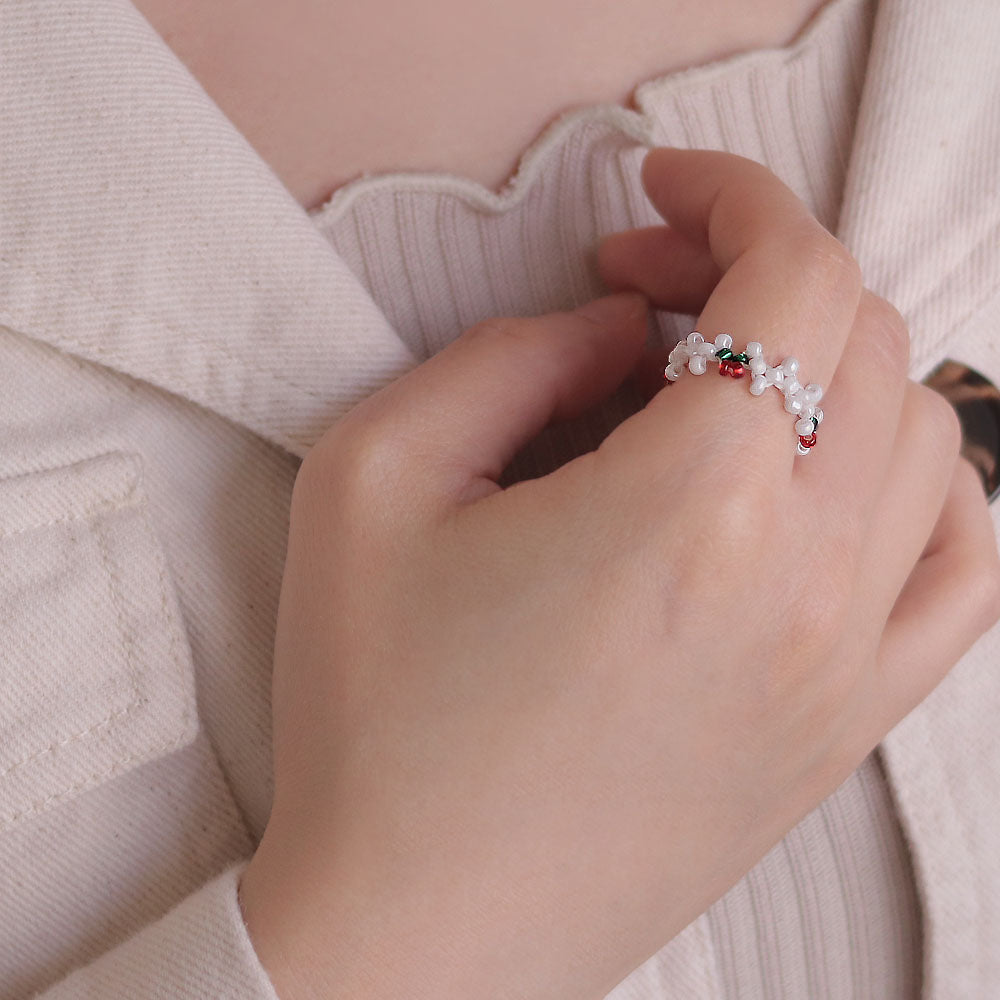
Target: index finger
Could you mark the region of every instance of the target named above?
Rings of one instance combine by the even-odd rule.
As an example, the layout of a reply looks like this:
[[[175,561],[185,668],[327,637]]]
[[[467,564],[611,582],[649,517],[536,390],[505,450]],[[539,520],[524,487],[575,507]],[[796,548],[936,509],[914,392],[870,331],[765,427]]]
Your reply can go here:
[[[720,151],[658,147],[646,154],[641,171],[642,183],[655,209],[685,242],[709,255],[722,275],[698,317],[696,328],[709,342],[722,332],[732,336],[734,354],[753,341],[762,344],[764,361],[773,367],[791,356],[799,361],[798,382],[817,382],[826,389],[838,365],[860,301],[863,285],[860,267],[844,245],[820,223],[796,194],[766,167],[748,158]],[[643,430],[662,431],[668,406],[670,426],[680,435],[727,434],[731,445],[752,445],[756,454],[774,468],[762,452],[785,454],[789,473],[795,453],[794,417],[785,411],[782,393],[769,389],[759,401],[749,397],[746,381],[740,380],[741,392],[734,392],[731,379],[697,377],[686,370],[670,388],[657,394],[635,418]],[[644,287],[654,304],[663,295]],[[686,383],[699,381],[709,383],[687,388]]]

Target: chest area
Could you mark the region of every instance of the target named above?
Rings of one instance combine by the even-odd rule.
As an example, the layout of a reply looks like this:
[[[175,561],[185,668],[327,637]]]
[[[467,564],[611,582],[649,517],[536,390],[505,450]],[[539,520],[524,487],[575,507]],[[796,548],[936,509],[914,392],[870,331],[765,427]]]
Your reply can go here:
[[[814,0],[764,0],[751,8],[719,1],[623,0],[613,5],[580,5],[567,0],[513,0],[502,5],[441,0],[431,5],[292,2],[288,4],[220,2],[208,5],[137,0],[136,6],[305,207],[316,207],[340,185],[366,171],[414,170],[445,171],[469,177],[495,191],[514,170],[520,154],[551,118],[576,105],[608,102],[627,105],[634,86],[646,79],[748,50],[787,44],[822,4]]]

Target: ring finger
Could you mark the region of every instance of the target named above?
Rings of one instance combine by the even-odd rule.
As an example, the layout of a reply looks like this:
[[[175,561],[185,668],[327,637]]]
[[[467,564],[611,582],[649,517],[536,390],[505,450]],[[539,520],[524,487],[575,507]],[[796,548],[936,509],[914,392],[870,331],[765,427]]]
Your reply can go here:
[[[709,342],[720,332],[730,332],[736,345],[754,341],[764,344],[765,360],[772,366],[794,355],[804,377],[826,385],[835,371],[857,311],[862,286],[859,266],[843,245],[824,229],[793,191],[765,167],[749,159],[718,151],[657,148],[648,153],[642,165],[642,182],[651,201],[679,237],[662,242],[667,254],[683,254],[683,242],[709,257],[722,277],[707,298],[698,320],[698,328]],[[643,461],[654,473],[666,454],[650,455],[667,425],[675,435],[702,437],[725,425],[727,447],[751,451],[756,464],[790,473],[796,453],[795,420],[776,399],[766,405],[750,406],[718,378],[694,390],[683,386],[695,379],[683,376],[668,392],[658,393],[645,409],[617,428],[619,439],[636,436],[646,441]],[[630,284],[645,292],[656,306],[671,308],[680,300],[690,309],[692,275],[706,282],[713,276],[710,267],[694,263],[685,268],[664,269],[662,287],[649,287],[655,273],[645,264]],[[605,239],[599,259],[603,268],[616,251],[625,251],[633,231]],[[650,243],[649,235],[636,238]]]
[[[892,466],[891,460],[903,411],[909,363],[910,332],[898,311],[887,301],[863,287],[858,310],[841,359],[820,407],[836,414],[835,419],[822,425],[822,443],[794,466],[792,481],[829,536],[834,534],[855,547],[861,544],[871,518],[872,505],[881,493]]]

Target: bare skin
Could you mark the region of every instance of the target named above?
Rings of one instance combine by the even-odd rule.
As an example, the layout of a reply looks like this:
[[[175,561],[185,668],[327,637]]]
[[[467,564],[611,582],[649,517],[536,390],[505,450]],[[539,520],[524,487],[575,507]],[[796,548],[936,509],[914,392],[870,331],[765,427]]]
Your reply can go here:
[[[603,101],[630,106],[633,88],[644,80],[755,48],[787,45],[824,4],[815,0],[758,0],[753,5],[720,0],[625,0],[581,4],[575,0],[507,0],[499,4],[437,0],[435,4],[343,2],[324,0],[214,0],[133,0],[139,9],[305,208],[317,208],[337,188],[366,171],[441,170],[469,177],[496,191],[512,174],[522,152],[550,121],[569,109]]]
[[[863,286],[860,266],[781,181],[756,161],[717,151],[658,149],[644,157],[644,190],[667,224],[613,234],[598,247],[599,270],[609,287],[640,289],[569,313],[487,319],[347,413],[310,450],[296,478],[276,631],[272,694],[275,798],[267,829],[241,880],[242,908],[250,937],[282,1000],[599,1000],[710,906],[842,782],[1000,616],[1000,564],[989,507],[974,468],[960,455],[961,429],[955,410],[934,390],[908,379],[910,337],[902,315]],[[822,441],[807,459],[796,456],[785,407],[751,399],[717,377],[686,374],[617,426],[598,447],[547,475],[503,488],[496,482],[514,454],[548,422],[580,415],[611,392],[640,360],[647,333],[646,305],[698,314],[698,330],[718,331],[732,315],[762,332],[775,359],[795,351],[804,372],[824,387]],[[753,455],[736,476],[731,456]]]

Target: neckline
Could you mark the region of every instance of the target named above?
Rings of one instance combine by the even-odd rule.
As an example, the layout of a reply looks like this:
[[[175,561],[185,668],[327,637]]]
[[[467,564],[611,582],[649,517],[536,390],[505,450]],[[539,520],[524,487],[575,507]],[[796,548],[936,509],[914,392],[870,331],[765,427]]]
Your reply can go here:
[[[542,172],[544,165],[580,128],[602,124],[648,146],[656,145],[655,105],[684,90],[705,87],[748,72],[760,64],[770,62],[787,69],[818,47],[828,31],[850,10],[876,0],[827,0],[808,20],[793,39],[784,45],[750,49],[689,67],[673,70],[638,83],[631,93],[632,108],[624,104],[594,102],[562,112],[549,121],[519,155],[514,168],[497,192],[466,175],[444,170],[402,170],[366,172],[338,187],[325,201],[311,209],[302,208],[309,219],[322,228],[333,224],[358,201],[381,190],[435,192],[452,196],[487,214],[502,214],[524,200]]]

